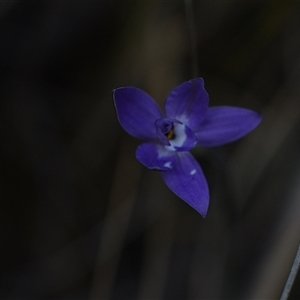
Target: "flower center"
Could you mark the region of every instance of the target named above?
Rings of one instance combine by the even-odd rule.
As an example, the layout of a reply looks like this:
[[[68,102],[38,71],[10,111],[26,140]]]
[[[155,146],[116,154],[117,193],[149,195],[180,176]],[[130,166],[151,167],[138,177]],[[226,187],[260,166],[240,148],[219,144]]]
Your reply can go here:
[[[194,134],[191,129],[183,124],[179,121],[171,119],[166,118],[156,119],[155,123],[157,139],[159,140],[161,144],[165,146],[165,149],[172,151],[187,151],[193,148],[196,144],[197,140]]]
[[[174,127],[172,126],[170,130],[168,131],[170,132],[165,133],[165,137],[166,136],[168,140],[173,140],[171,139],[175,138]]]
[[[157,119],[155,122],[156,131],[158,139],[159,139],[162,144],[167,146],[171,144],[170,143],[169,141],[175,138],[175,130],[174,125],[175,127],[173,120],[166,118],[160,118],[162,119]]]

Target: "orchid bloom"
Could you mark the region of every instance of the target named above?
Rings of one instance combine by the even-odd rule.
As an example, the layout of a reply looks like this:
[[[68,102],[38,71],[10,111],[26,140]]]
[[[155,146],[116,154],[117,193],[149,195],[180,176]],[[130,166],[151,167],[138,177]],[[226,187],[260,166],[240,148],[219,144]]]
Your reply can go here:
[[[164,104],[164,115],[152,97],[142,90],[134,87],[123,87],[113,90],[113,97],[118,119],[125,131],[134,137],[145,141],[136,149],[136,158],[149,169],[160,170],[165,183],[174,193],[205,217],[207,213],[209,202],[209,191],[206,179],[200,166],[189,151],[197,145],[205,147],[219,146],[237,140],[251,131],[261,122],[261,116],[254,111],[242,108],[226,106],[218,106],[208,108],[209,98],[204,86],[204,82],[201,77],[185,82],[174,88],[167,97]]]

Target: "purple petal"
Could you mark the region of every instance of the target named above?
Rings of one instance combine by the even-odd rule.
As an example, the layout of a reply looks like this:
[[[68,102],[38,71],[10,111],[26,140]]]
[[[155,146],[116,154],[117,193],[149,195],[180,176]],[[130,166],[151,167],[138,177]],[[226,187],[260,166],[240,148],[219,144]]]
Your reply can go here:
[[[144,165],[148,168],[150,169],[161,170],[168,170],[172,169],[175,163],[176,156],[175,153],[170,151],[166,150],[164,146],[152,143],[145,143],[140,145],[139,145],[136,151],[136,158]]]
[[[202,78],[197,78],[192,80],[187,81],[176,87],[171,91],[167,98],[165,102],[165,108],[166,116],[172,119],[176,119],[180,121],[184,124],[189,126],[192,130],[198,127],[202,121],[204,117],[208,107],[209,99],[208,95],[204,88],[204,82]]]
[[[209,192],[207,183],[204,175],[198,163],[194,158],[189,152],[182,152],[177,154],[177,160],[172,170],[164,171],[162,173],[163,178],[167,186],[179,197],[200,213],[204,217],[206,216],[208,208],[209,202]]]
[[[165,146],[166,149],[173,151],[188,151],[195,147],[196,143],[197,143],[197,139],[192,130],[188,127],[184,125],[177,122],[176,123],[174,122],[173,124],[174,136],[173,138],[169,140],[170,146]]]
[[[206,116],[199,128],[194,132],[198,140],[198,145],[207,147],[218,146],[234,141],[242,137],[247,134],[255,128],[260,123],[261,119],[261,115],[251,110],[246,109],[242,108],[225,106],[218,106],[216,107],[212,107],[208,109]]]
[[[161,111],[156,103],[152,98],[152,97],[142,90],[134,87],[124,87],[113,90],[113,96],[114,102],[117,113],[118,119],[122,127],[131,135],[137,138],[144,139],[156,139],[156,130],[154,124],[155,120],[162,117]]]

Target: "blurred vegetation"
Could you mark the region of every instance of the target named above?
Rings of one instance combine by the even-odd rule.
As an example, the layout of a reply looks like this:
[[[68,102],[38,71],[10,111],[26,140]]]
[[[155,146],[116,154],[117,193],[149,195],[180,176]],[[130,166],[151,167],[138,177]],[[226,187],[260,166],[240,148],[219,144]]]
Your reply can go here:
[[[0,299],[276,299],[280,296],[300,240],[300,130],[300,1],[142,1],[5,1],[0,3],[1,64],[0,143],[1,246]],[[136,161],[134,153],[139,142],[126,134],[117,122],[110,92],[116,87],[130,85],[144,89],[162,104],[169,91],[175,86],[193,76],[194,69],[204,78],[211,105],[233,105],[250,108],[263,114],[263,121],[257,129],[242,140],[219,148],[195,150],[194,154],[203,168],[210,186],[211,200],[208,216],[204,219],[165,187],[159,173],[147,170]],[[297,278],[290,299],[300,299],[299,277]],[[189,4],[192,9],[192,28],[187,9]],[[195,54],[190,45],[197,45]]]

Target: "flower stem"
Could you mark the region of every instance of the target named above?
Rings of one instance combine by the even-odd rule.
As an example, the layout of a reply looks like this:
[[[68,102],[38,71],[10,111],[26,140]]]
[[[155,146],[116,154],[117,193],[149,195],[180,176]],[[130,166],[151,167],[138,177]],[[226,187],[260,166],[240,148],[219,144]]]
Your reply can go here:
[[[283,291],[281,296],[280,300],[287,300],[289,295],[295,279],[300,265],[300,243],[294,260],[294,261],[292,266],[287,280]]]

